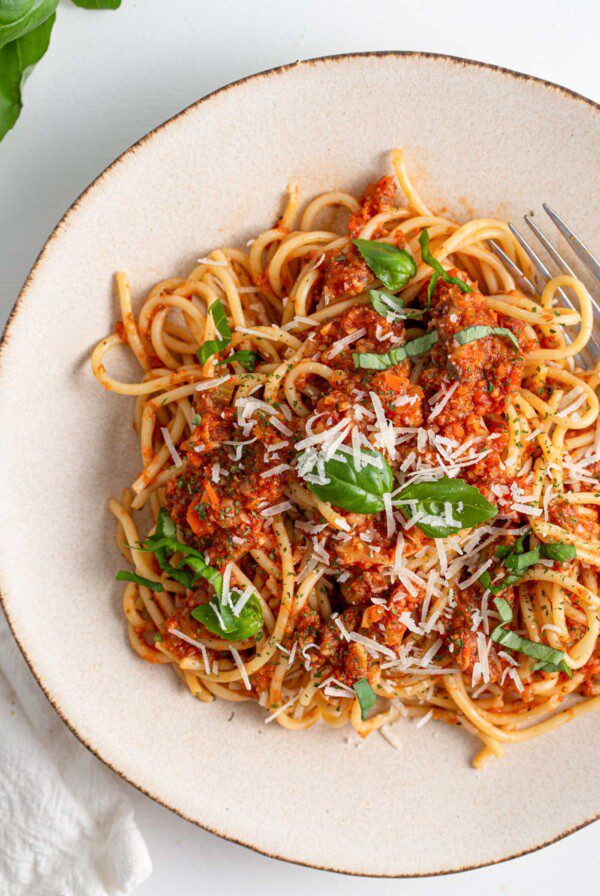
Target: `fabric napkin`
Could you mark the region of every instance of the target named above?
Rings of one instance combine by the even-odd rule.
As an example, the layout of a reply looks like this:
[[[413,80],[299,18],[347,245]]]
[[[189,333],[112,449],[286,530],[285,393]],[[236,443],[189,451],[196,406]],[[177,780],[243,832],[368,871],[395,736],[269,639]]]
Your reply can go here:
[[[54,711],[35,681],[16,645],[0,609],[0,896],[124,896],[133,892],[151,873],[152,865],[145,843],[135,821],[126,785],[80,744]]]

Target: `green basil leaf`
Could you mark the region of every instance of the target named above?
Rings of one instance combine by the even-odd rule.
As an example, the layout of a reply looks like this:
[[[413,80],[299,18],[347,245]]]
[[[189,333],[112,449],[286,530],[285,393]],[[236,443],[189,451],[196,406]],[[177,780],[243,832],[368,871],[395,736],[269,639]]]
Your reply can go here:
[[[42,58],[48,48],[51,33],[56,14],[52,13],[39,25],[4,45],[0,51],[0,141],[14,125],[19,116],[22,107],[21,90],[24,82],[36,63]]]
[[[495,327],[480,325],[475,325],[464,329],[456,333],[454,337],[455,341],[461,346],[471,342],[476,341],[494,335],[501,337],[507,338],[517,350],[520,350],[520,345],[518,340],[514,333],[508,329],[503,327]]]
[[[353,684],[353,690],[355,691],[360,707],[362,720],[366,719],[369,711],[372,709],[376,701],[376,694],[366,678],[363,677]]]
[[[478,579],[478,583],[480,583],[484,590],[492,590],[492,586],[491,577],[488,571],[489,570],[485,570]]]
[[[414,483],[403,489],[393,500],[407,519],[419,512],[426,514],[425,518],[414,523],[423,533],[432,538],[442,538],[474,526],[496,516],[498,512],[497,508],[492,504],[474,487],[462,480],[443,477],[436,481]],[[446,502],[451,505],[453,519],[457,520],[458,524],[447,524],[444,519]]]
[[[218,362],[217,366],[230,363],[234,361],[238,363],[245,369],[249,371],[253,371],[258,357],[258,353],[248,350],[243,349],[233,353],[233,354]]]
[[[564,562],[570,559],[575,559],[577,555],[575,546],[561,541],[544,543],[540,544],[540,554],[542,558],[554,560],[558,562]]]
[[[431,276],[427,291],[427,300],[425,310],[429,310],[431,304],[431,300],[439,278],[439,274],[437,270],[435,270],[432,276]]]
[[[13,0],[5,1],[0,3],[0,49],[10,42],[18,39],[36,28],[48,19],[55,11],[58,5],[58,0]]]
[[[210,357],[226,348],[231,343],[231,329],[224,309],[220,300],[216,300],[208,309],[208,313],[212,316],[218,336],[218,339],[207,340],[199,349],[196,354],[199,360],[200,364],[204,364]]]
[[[502,623],[506,624],[511,622],[513,618],[513,612],[509,602],[502,598],[495,598],[494,603],[499,613]]]
[[[532,641],[523,637],[512,631],[506,629],[500,624],[493,631],[491,637],[494,642],[509,649],[522,653],[535,659],[542,663],[554,667],[550,670],[555,672],[560,664],[563,671],[570,670],[566,662],[564,652],[553,648],[541,643]]]
[[[536,671],[540,670],[553,673],[563,671],[569,678],[573,678],[573,672],[564,659],[557,664],[541,661],[536,662],[532,668],[532,671]]]
[[[115,9],[120,8],[121,0],[71,0],[75,5],[82,8],[91,9]]]
[[[220,600],[222,595],[223,585],[223,579],[221,573],[215,568],[208,565],[203,558],[195,556],[186,556],[177,566],[178,569],[188,566],[196,576],[194,582],[198,581],[199,578],[203,578],[212,585],[217,596]]]
[[[403,300],[400,297],[382,290],[370,289],[371,305],[376,312],[387,319],[391,318],[400,320],[418,318],[422,316],[424,312],[420,309],[405,308]]]
[[[237,617],[229,605],[218,605],[211,603],[198,605],[191,612],[191,616],[211,632],[226,640],[244,640],[252,637],[263,629],[263,621],[261,605],[257,597],[252,594]]]
[[[129,581],[146,587],[155,592],[161,592],[165,590],[161,583],[150,580],[133,572],[123,570],[116,573],[116,580],[121,581]]]
[[[393,485],[393,476],[389,464],[383,455],[372,450],[362,449],[362,454],[380,458],[380,467],[366,464],[359,470],[356,469],[352,455],[346,455],[345,462],[334,457],[324,462],[325,477],[330,481],[326,484],[317,484],[307,481],[306,485],[319,499],[330,503],[334,506],[352,512],[367,514],[373,514],[384,510],[383,494],[391,492]],[[301,464],[304,453],[297,458]]]
[[[364,353],[353,352],[353,358],[355,369],[384,370],[396,365],[409,358],[418,356],[430,350],[438,341],[438,333],[436,329],[408,342],[404,345],[390,349],[387,353],[381,354],[362,352]]]
[[[421,248],[422,258],[423,262],[431,267],[446,283],[458,286],[463,293],[471,293],[473,288],[459,278],[449,275],[438,260],[432,255],[429,249],[429,234],[427,229],[424,229],[419,236],[419,243]]]
[[[523,553],[510,553],[503,561],[503,565],[512,573],[521,577],[527,569],[539,562],[540,556],[539,547]]]
[[[155,529],[155,535],[159,537],[176,537],[176,526],[167,510],[163,507],[159,512]]]
[[[399,249],[391,244],[365,239],[354,239],[353,242],[370,269],[381,282],[391,290],[398,290],[405,286],[417,274],[417,267],[414,259],[410,253],[403,249]]]

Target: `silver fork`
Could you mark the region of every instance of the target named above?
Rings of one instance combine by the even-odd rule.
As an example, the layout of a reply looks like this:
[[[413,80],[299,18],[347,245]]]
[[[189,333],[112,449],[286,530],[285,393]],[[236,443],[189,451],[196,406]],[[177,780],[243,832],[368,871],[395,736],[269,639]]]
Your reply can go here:
[[[600,285],[600,262],[587,247],[572,231],[552,208],[543,202],[543,208],[577,256],[590,273],[595,282]],[[533,221],[530,215],[524,215],[524,221],[562,273],[573,276],[577,276],[564,258]],[[582,359],[587,366],[595,366],[600,360],[600,305],[597,299],[591,295],[594,317],[594,329]],[[506,254],[495,241],[490,240],[490,245],[495,254],[500,258],[524,292],[534,295],[538,292],[535,285],[524,273]],[[554,276],[532,246],[517,228],[509,223],[509,228],[528,256],[544,282],[548,282]],[[570,309],[577,310],[572,300],[565,290],[560,289],[556,292]]]

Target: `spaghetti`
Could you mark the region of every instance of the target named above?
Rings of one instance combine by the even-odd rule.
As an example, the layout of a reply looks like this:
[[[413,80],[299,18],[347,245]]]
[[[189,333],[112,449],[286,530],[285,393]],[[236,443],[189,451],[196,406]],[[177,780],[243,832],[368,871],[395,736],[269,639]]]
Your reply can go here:
[[[146,661],[172,666],[199,700],[258,701],[268,721],[290,729],[307,728],[320,719],[334,728],[350,723],[361,736],[407,716],[462,724],[483,742],[474,764],[502,755],[505,744],[529,739],[600,706],[599,579],[600,567],[600,480],[599,365],[584,359],[593,326],[593,306],[583,283],[571,276],[556,277],[535,298],[522,293],[488,244],[492,239],[528,274],[529,261],[503,221],[482,218],[461,224],[432,212],[409,181],[400,150],[391,154],[395,173],[370,186],[360,200],[346,192],[324,193],[300,211],[298,192],[292,189],[280,220],[246,247],[215,249],[186,277],[158,282],[135,317],[127,276],[116,274],[122,320],[92,353],[93,372],[105,389],[136,398],[135,428],[140,440],[142,470],[120,500],[110,500],[120,550],[135,572],[124,572],[124,609],[132,648]],[[143,369],[139,383],[123,383],[106,372],[105,356],[125,343]],[[575,297],[578,311],[559,304],[561,289]],[[395,203],[397,180],[407,204]]]

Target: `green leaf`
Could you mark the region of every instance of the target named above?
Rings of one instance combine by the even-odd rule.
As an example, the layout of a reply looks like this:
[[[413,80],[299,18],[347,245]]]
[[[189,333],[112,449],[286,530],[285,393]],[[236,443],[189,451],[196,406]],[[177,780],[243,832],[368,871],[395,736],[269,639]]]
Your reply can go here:
[[[162,592],[164,589],[163,585],[159,582],[152,581],[133,572],[123,570],[116,573],[116,580],[121,581],[129,581],[146,587],[155,592]]]
[[[405,517],[410,518],[417,513],[423,513],[427,515],[414,524],[430,538],[442,538],[474,526],[496,516],[498,512],[497,508],[492,504],[474,487],[462,480],[443,477],[436,481],[414,483],[406,487],[393,499],[393,503],[398,506]],[[450,524],[444,520],[446,502],[450,504],[452,518],[458,522]]]
[[[511,622],[513,618],[513,612],[509,602],[502,598],[495,598],[494,603],[499,613],[502,623],[506,624]]]
[[[71,0],[75,5],[82,8],[91,9],[115,9],[120,8],[121,0]]]
[[[427,291],[427,300],[425,310],[429,310],[431,303],[431,299],[436,288],[439,277],[438,271],[434,271],[433,275],[431,276]]]
[[[514,333],[508,329],[503,327],[495,327],[480,325],[476,325],[464,329],[456,333],[454,337],[455,341],[461,346],[493,335],[500,337],[507,338],[517,350],[520,350],[520,345],[518,340]]]
[[[14,125],[19,116],[22,106],[21,91],[24,82],[36,63],[40,60],[47,50],[56,14],[52,13],[39,25],[4,45],[0,51],[0,141]]]
[[[363,677],[353,684],[353,690],[355,691],[360,707],[362,720],[366,719],[369,712],[372,708],[376,700],[376,694],[366,678]]]
[[[570,670],[566,662],[564,652],[544,644],[527,639],[510,630],[505,629],[502,624],[493,630],[491,637],[493,641],[508,649],[514,650],[538,660],[544,666],[537,666],[545,671],[558,671],[559,665],[563,671]]]
[[[429,249],[429,237],[428,230],[424,228],[419,237],[419,243],[421,248],[422,258],[423,262],[430,266],[446,283],[458,286],[463,293],[471,293],[473,288],[459,278],[449,275],[438,260],[432,255]],[[430,300],[433,289],[428,290],[428,299]]]
[[[355,369],[385,370],[400,363],[408,358],[419,356],[432,348],[438,341],[438,330],[433,330],[402,345],[391,349],[386,354],[366,353],[353,352],[353,358]]]
[[[363,449],[360,454],[380,458],[380,467],[366,464],[358,471],[355,466],[353,456],[348,454],[343,462],[334,457],[324,462],[325,477],[330,481],[326,484],[317,484],[307,481],[307,486],[318,498],[344,510],[365,514],[373,514],[384,510],[383,494],[391,492],[393,485],[393,475],[389,464],[383,455],[371,450]],[[300,464],[305,456],[304,452],[298,459]]]
[[[400,297],[382,290],[370,289],[371,305],[376,312],[387,319],[411,319],[421,317],[424,313],[421,309],[405,308],[403,300]]]
[[[256,352],[243,349],[235,352],[226,358],[218,362],[217,366],[233,362],[237,362],[245,369],[249,371],[253,371],[255,366],[256,361],[259,356]]]
[[[200,364],[204,364],[210,357],[226,348],[231,343],[231,329],[224,309],[220,300],[216,300],[208,309],[208,313],[212,316],[218,336],[218,339],[208,340],[199,348],[197,354]]]
[[[191,612],[191,616],[211,632],[226,640],[243,640],[252,637],[263,629],[263,621],[261,605],[256,595],[252,595],[243,607],[238,617],[229,605],[216,605],[212,603],[202,604],[194,608]]]
[[[554,560],[558,562],[565,562],[570,559],[575,559],[577,555],[575,546],[561,541],[556,542],[549,542],[540,544],[540,554],[542,558]]]
[[[370,269],[381,282],[391,290],[398,290],[405,286],[417,274],[417,267],[414,259],[410,253],[403,249],[399,249],[391,244],[365,239],[354,239],[353,242]]]
[[[58,5],[58,0],[0,0],[0,49],[10,42],[18,39],[36,28],[48,19],[55,11]]]

